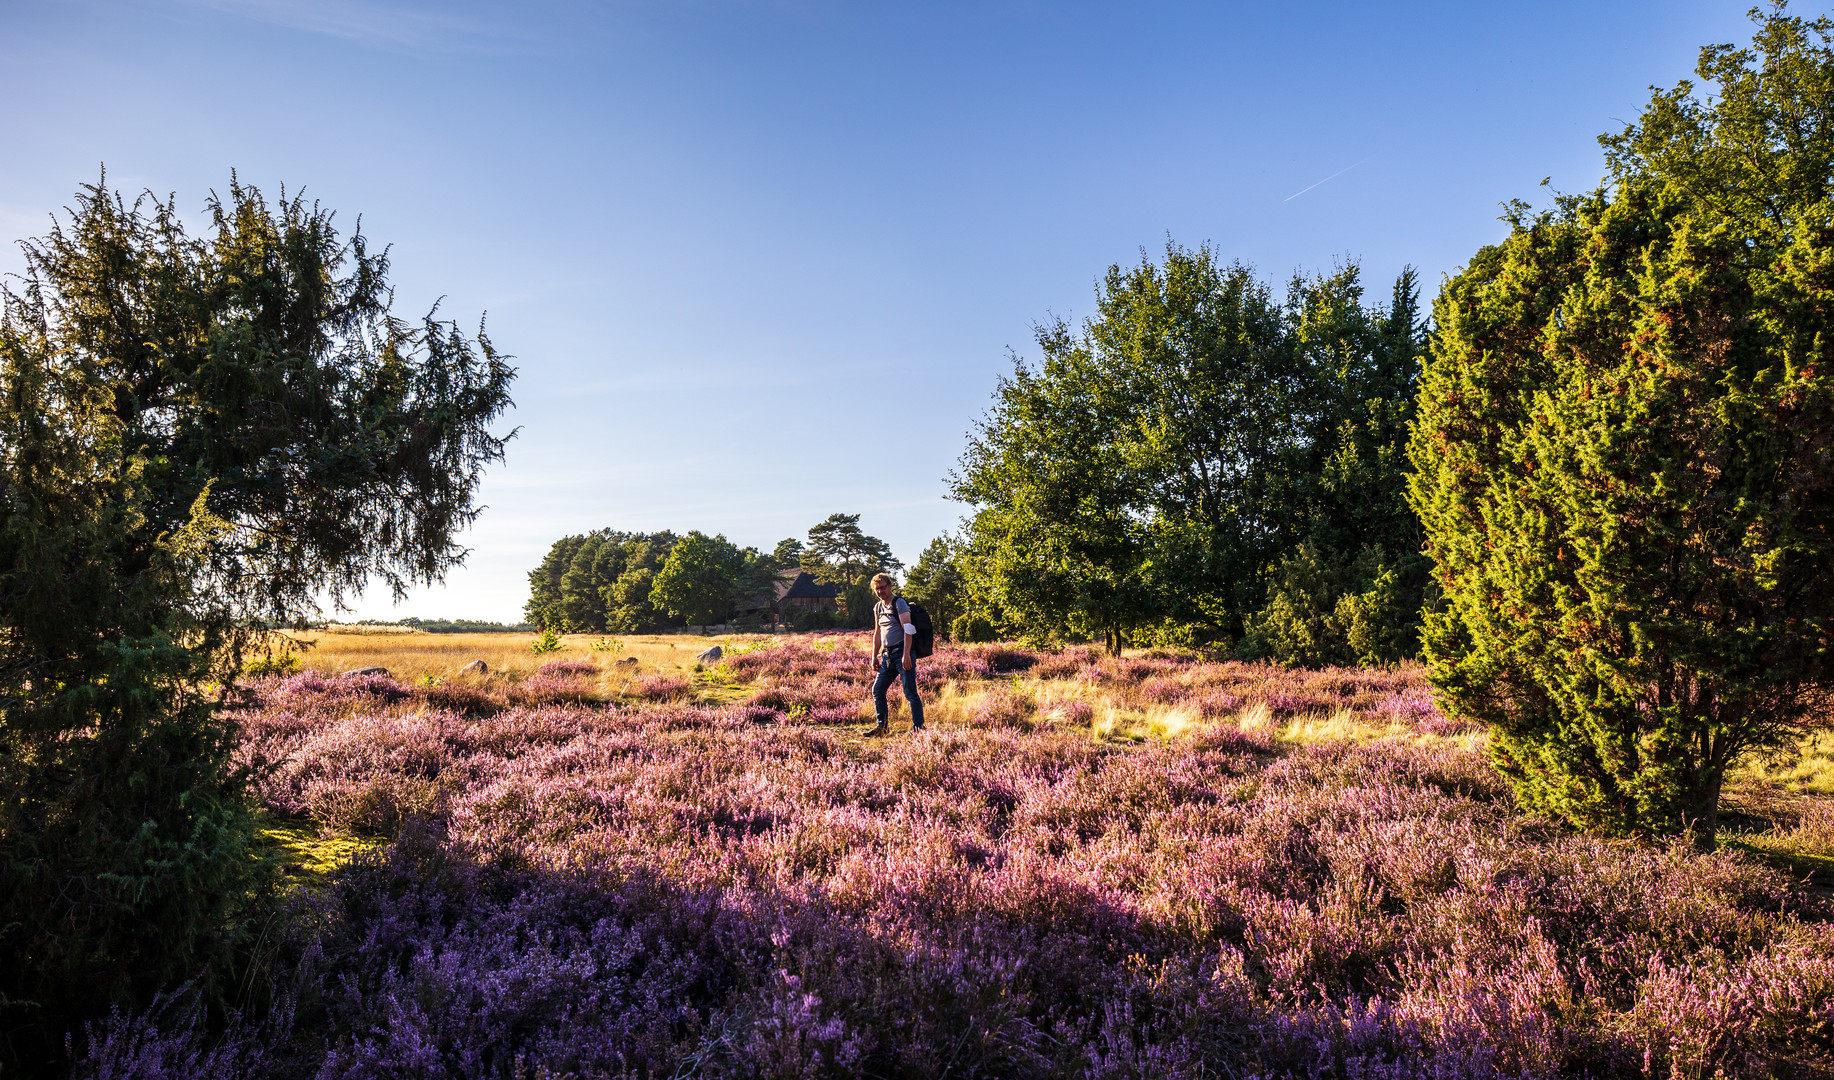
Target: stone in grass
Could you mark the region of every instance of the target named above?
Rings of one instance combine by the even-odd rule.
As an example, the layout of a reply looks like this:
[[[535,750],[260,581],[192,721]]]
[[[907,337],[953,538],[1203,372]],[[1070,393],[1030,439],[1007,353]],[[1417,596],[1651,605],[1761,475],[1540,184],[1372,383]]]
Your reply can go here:
[[[354,676],[373,675],[390,676],[389,670],[384,667],[378,666],[371,666],[362,668],[349,670],[342,673],[345,676]]]
[[[617,661],[616,665],[621,667],[628,666],[633,668],[638,665],[638,661],[636,657],[627,657],[627,658]]]
[[[479,659],[470,662],[462,666],[459,670],[459,674],[471,674],[480,675],[487,674],[489,669],[485,661]]]
[[[697,661],[703,663],[711,663],[719,661],[723,655],[721,647],[716,645],[697,655]]]

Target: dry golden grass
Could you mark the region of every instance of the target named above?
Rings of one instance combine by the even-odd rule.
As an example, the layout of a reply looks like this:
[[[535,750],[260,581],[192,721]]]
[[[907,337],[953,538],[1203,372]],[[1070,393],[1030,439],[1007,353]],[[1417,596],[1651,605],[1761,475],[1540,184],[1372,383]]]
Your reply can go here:
[[[996,683],[948,684],[925,695],[926,722],[939,725],[968,725],[988,695],[1017,691],[1035,702],[1034,720],[1062,729],[1067,725],[1053,718],[1063,705],[1078,702],[1088,705],[1093,715],[1087,726],[1090,736],[1107,741],[1130,743],[1175,738],[1188,729],[1214,724],[1189,706],[1139,702],[1097,686],[1068,680],[1019,679]],[[1228,718],[1245,730],[1268,732],[1277,744],[1300,745],[1334,741],[1395,740],[1417,745],[1447,744],[1473,750],[1481,749],[1487,740],[1482,730],[1447,736],[1422,732],[1399,720],[1377,721],[1351,710],[1305,714],[1280,720],[1274,717],[1265,704],[1254,704]],[[900,709],[903,703],[895,686],[889,698]],[[862,718],[870,719],[870,711],[863,711]]]
[[[1801,741],[1796,752],[1769,760],[1756,760],[1746,763],[1740,771],[1752,779],[1777,786],[1791,792],[1824,795],[1834,794],[1834,730],[1810,733]]]
[[[530,650],[537,635],[526,633],[403,634],[399,633],[303,632],[292,636],[305,647],[300,658],[304,669],[333,674],[373,666],[386,668],[397,680],[414,681],[430,676],[444,681],[456,677],[459,669],[474,660],[484,660],[492,675],[519,678],[554,660],[587,660],[620,680],[633,674],[685,674],[694,670],[697,655],[716,644],[730,648],[759,640],[757,635],[565,635],[561,650],[538,655]],[[618,648],[596,652],[591,645],[600,640],[617,643]],[[620,661],[635,657],[637,665],[619,665]]]

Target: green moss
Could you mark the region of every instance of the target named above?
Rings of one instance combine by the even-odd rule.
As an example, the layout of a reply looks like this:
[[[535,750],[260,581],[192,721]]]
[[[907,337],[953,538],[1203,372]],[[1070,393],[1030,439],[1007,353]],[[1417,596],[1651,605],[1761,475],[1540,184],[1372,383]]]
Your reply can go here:
[[[1747,836],[1722,838],[1722,844],[1751,855],[1798,878],[1806,878],[1818,885],[1834,885],[1834,856],[1802,848],[1783,838],[1764,834],[1752,834]]]
[[[288,875],[296,880],[325,875],[362,853],[386,842],[379,839],[342,836],[326,837],[319,834],[314,826],[307,824],[289,824],[261,829],[258,834],[260,842],[285,869]]]

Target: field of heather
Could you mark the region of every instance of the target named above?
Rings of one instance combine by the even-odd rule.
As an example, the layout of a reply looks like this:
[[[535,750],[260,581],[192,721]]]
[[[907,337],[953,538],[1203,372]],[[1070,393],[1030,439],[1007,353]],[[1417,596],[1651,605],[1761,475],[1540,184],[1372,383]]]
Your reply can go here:
[[[308,870],[267,936],[246,1022],[221,1030],[172,1013],[120,1019],[98,1031],[79,1075],[98,1077],[1259,1077],[1834,1076],[1834,906],[1802,870],[1834,852],[1834,806],[1751,773],[1731,796],[1735,838],[1715,854],[1581,837],[1519,813],[1483,754],[1483,735],[1437,712],[1420,669],[1295,671],[1169,655],[1109,659],[1087,649],[947,648],[921,668],[930,729],[862,739],[869,663],[857,636],[740,641],[724,661],[697,670],[683,644],[635,665],[577,643],[537,669],[476,678],[305,675],[254,681],[238,714],[279,837],[298,850],[361,852],[332,870]]]

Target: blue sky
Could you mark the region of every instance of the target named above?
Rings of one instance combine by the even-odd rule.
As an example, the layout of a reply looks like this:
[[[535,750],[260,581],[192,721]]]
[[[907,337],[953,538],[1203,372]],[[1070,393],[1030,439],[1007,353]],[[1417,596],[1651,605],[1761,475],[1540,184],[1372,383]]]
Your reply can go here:
[[[1378,295],[1405,264],[1419,267],[1430,294],[1481,245],[1501,237],[1498,203],[1593,186],[1603,169],[1595,137],[1634,117],[1649,91],[1688,76],[1700,44],[1748,39],[1747,2],[1342,3],[869,3],[798,0],[404,5],[344,0],[0,0],[0,61],[9,97],[0,136],[0,271],[20,266],[12,241],[35,234],[105,162],[112,185],[174,193],[192,210],[234,170],[263,189],[303,188],[393,251],[398,304],[411,315],[444,296],[443,312],[470,326],[487,310],[492,339],[518,358],[516,441],[487,480],[467,566],[397,608],[377,589],[356,604],[356,615],[519,618],[528,571],[556,537],[593,528],[705,530],[765,548],[836,511],[854,513],[908,562],[962,514],[944,493],[966,433],[1041,318],[1086,316],[1103,269],[1165,245],[1209,243],[1274,279],[1357,260]],[[896,427],[911,432],[914,449],[894,451]]]

